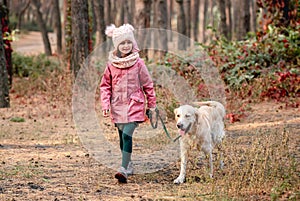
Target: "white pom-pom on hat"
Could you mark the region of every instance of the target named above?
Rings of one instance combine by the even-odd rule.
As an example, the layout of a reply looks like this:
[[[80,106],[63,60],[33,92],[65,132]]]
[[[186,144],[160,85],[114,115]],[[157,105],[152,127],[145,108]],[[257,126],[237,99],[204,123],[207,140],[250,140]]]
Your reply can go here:
[[[110,24],[112,25],[107,26],[105,32],[105,34],[109,37],[113,37],[113,33],[116,28],[114,24]]]
[[[124,24],[124,25],[120,27],[123,27],[125,29],[126,28],[128,30],[134,31],[134,27],[132,25],[128,24]]]

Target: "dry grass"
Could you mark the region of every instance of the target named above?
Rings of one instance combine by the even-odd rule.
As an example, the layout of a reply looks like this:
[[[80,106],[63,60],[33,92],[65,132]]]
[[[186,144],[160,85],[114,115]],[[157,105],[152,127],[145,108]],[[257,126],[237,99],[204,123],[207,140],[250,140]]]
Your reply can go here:
[[[224,185],[225,189],[224,194],[227,194],[237,198],[242,197],[255,196],[259,197],[262,196],[266,199],[273,199],[277,200],[279,198],[288,199],[296,199],[299,188],[299,166],[298,168],[299,153],[297,153],[297,148],[292,139],[291,133],[297,132],[297,130],[289,129],[285,127],[276,127],[278,128],[257,129],[250,131],[246,131],[248,136],[234,136],[226,142],[225,148],[226,155],[225,160],[228,168],[223,173],[223,181],[215,183],[217,186]]]

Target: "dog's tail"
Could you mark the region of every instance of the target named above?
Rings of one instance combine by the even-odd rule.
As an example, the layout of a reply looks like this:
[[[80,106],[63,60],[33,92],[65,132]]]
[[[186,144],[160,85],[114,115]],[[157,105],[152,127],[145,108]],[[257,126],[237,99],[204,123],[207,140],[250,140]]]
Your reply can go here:
[[[195,107],[207,106],[211,107],[215,107],[219,112],[222,117],[224,117],[226,113],[224,106],[220,102],[214,101],[205,101],[201,102],[192,102],[192,105]]]
[[[212,106],[216,107],[220,105],[222,105],[222,104],[216,101],[200,101],[202,102],[195,101],[197,102],[193,102],[191,103],[195,106],[201,107],[202,106],[208,106],[212,107]]]

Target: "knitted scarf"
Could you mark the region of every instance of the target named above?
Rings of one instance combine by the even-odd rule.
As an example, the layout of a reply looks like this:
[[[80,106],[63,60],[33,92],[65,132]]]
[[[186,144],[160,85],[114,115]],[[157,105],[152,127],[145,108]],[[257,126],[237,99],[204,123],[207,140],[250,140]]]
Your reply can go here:
[[[134,52],[127,56],[123,58],[121,58],[115,55],[114,51],[111,51],[109,54],[108,60],[112,63],[112,65],[118,68],[127,68],[133,66],[137,61],[139,57],[139,53],[138,52]]]

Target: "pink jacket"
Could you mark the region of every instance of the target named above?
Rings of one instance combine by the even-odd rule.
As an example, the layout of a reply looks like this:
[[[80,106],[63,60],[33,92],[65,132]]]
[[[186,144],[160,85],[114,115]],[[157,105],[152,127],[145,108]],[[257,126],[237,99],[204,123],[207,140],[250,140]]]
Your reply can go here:
[[[139,121],[145,121],[145,108],[154,108],[156,107],[156,98],[154,90],[153,83],[147,68],[145,65],[143,60],[139,58],[136,63],[132,66],[127,68],[118,68],[114,66],[110,63],[108,63],[104,72],[100,85],[100,89],[102,110],[110,109],[112,121],[115,123],[125,123]]]

